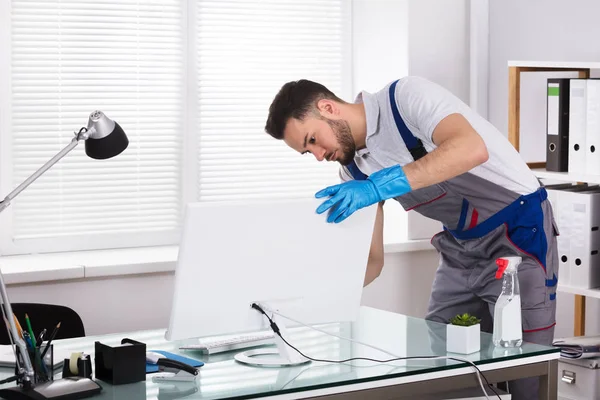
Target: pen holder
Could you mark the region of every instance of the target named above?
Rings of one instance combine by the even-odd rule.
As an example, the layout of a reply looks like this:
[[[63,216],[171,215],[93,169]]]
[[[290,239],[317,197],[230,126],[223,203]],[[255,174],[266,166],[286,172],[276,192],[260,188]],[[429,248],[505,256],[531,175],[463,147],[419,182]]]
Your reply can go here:
[[[62,378],[69,377],[77,376],[87,378],[92,378],[92,368],[91,361],[90,357],[86,354],[80,353],[73,353],[70,359],[64,359],[63,366],[62,374]],[[72,368],[72,362],[75,365]]]
[[[53,345],[47,346],[43,345],[40,347],[36,347],[35,349],[28,347],[27,349],[29,358],[32,364],[34,372],[33,382],[36,383],[48,382],[53,380],[53,368],[54,364],[53,359]],[[16,347],[16,353],[19,360],[19,365],[24,366],[23,357],[18,347]],[[21,384],[20,378],[18,379],[16,384]],[[15,366],[15,374],[17,375],[17,366]],[[42,354],[44,355],[42,359]]]
[[[112,347],[95,341],[95,374],[96,378],[115,385],[132,383],[146,380],[146,344],[125,338],[121,342],[121,346]]]

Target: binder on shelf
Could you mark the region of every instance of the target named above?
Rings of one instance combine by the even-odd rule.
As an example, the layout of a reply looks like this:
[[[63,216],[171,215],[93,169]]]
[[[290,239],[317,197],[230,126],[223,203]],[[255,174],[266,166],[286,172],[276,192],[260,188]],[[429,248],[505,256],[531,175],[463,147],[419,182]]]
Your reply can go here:
[[[559,184],[543,185],[547,192],[548,200],[552,207],[553,213],[555,220],[558,220],[559,211],[558,206],[558,198],[560,190],[585,190],[590,187],[586,184],[563,183]]]
[[[552,206],[556,223],[560,234],[557,238],[557,247],[559,263],[559,283],[566,285],[570,285],[571,281],[571,255],[570,246],[572,234],[572,201],[568,194],[572,192],[590,191],[591,190],[600,189],[600,186],[590,186],[586,184],[580,184],[576,185],[570,184],[559,184],[555,185],[549,185],[545,186],[548,193],[548,198]]]
[[[547,80],[547,104],[546,127],[547,138],[546,157],[546,168],[548,171],[561,172],[566,172],[568,168],[569,142],[569,111],[570,89],[570,79],[566,78],[551,78]]]
[[[587,79],[587,98],[586,121],[586,136],[585,140],[586,146],[586,151],[585,155],[586,163],[586,174],[595,175],[600,175],[600,80],[594,79]]]
[[[568,171],[571,173],[585,173],[586,165],[586,134],[587,94],[587,83],[588,79],[570,79],[569,112],[569,134]]]
[[[587,191],[573,192],[565,191],[564,196],[569,199],[570,207],[570,238],[569,242],[570,258],[569,264],[570,274],[569,286],[588,289],[600,287],[600,189],[596,188]]]

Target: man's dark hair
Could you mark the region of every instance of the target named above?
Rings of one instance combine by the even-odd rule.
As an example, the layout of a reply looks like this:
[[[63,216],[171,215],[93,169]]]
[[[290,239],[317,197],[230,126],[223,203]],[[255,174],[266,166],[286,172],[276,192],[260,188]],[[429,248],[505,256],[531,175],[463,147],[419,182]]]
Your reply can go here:
[[[339,98],[323,85],[309,80],[302,79],[302,80],[288,82],[282,87],[275,97],[269,108],[269,113],[265,128],[265,131],[276,139],[283,139],[284,131],[287,122],[291,118],[302,120],[311,112],[315,111],[317,102],[322,99],[328,99],[344,103],[344,101]]]

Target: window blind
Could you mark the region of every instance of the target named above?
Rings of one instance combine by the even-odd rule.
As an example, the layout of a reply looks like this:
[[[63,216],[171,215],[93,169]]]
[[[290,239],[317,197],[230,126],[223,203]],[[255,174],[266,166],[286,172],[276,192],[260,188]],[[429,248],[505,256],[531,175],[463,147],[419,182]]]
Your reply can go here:
[[[13,245],[20,245],[30,251],[52,251],[159,244],[164,243],[180,222],[180,170],[183,111],[184,43],[182,0],[143,1],[131,0],[12,0],[10,36],[11,52],[11,112],[9,152],[13,165],[2,164],[2,168],[12,168],[12,189],[69,143],[75,131],[86,125],[89,114],[97,108],[122,126],[130,140],[129,149],[113,159],[100,161],[89,159],[85,154],[82,143],[14,200],[11,209],[12,230],[3,239],[3,253],[19,252]]]
[[[95,161],[86,157],[82,143],[17,197],[1,216],[0,245],[1,254],[15,254],[174,244],[178,241],[184,202],[313,196],[315,191],[338,181],[338,164],[318,163],[312,155],[301,156],[264,132],[269,105],[280,87],[287,81],[305,78],[323,83],[345,100],[350,93],[350,3],[343,0],[272,1],[226,0],[11,0],[3,18],[9,51],[6,78],[9,95],[0,93],[0,104],[10,117],[1,119],[1,189],[6,195],[71,141],[74,132],[87,125],[88,115],[98,109],[121,125],[131,141],[128,150],[111,160]]]
[[[278,91],[287,81],[305,78],[320,82],[342,98],[348,94],[350,71],[348,2],[343,0],[273,0],[265,1],[241,0],[199,1],[196,5],[195,31],[197,83],[197,199],[201,201],[235,200],[265,198],[293,198],[313,196],[316,191],[338,181],[338,163],[318,163],[312,155],[301,156],[283,143],[270,137],[264,130],[269,105]]]

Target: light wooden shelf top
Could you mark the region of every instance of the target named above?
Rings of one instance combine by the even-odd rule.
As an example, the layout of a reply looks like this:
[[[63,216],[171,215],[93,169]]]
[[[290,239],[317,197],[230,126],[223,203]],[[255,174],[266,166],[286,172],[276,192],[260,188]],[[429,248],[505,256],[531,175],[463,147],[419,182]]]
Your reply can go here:
[[[580,69],[600,69],[600,61],[594,62],[554,61],[530,61],[512,60],[508,60],[508,67],[524,67],[543,68]]]

